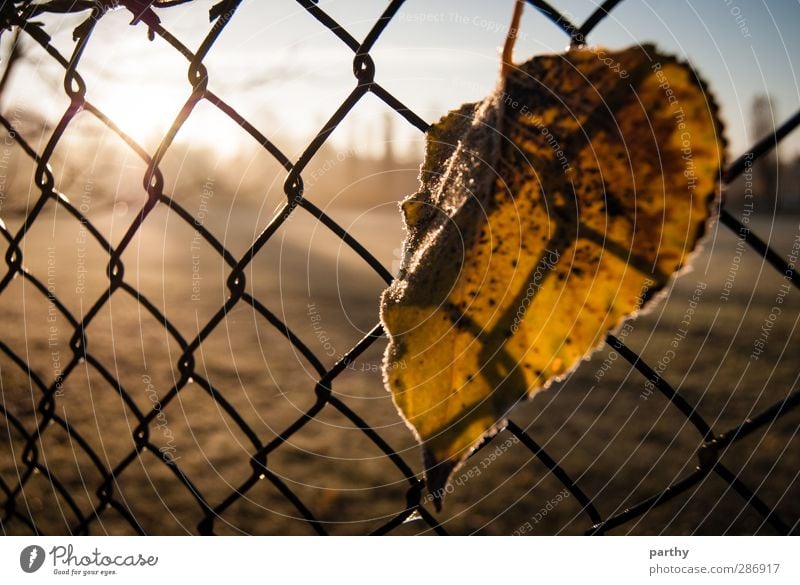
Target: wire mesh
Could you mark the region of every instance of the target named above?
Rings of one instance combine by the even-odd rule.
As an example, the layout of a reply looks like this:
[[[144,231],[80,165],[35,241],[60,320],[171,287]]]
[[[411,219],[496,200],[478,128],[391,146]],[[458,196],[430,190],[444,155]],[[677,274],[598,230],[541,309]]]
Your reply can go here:
[[[270,481],[315,533],[327,534],[326,526],[269,464],[269,457],[325,409],[334,409],[349,420],[375,445],[406,479],[406,499],[401,511],[374,529],[375,534],[389,534],[412,518],[424,523],[436,534],[448,533],[424,505],[424,480],[384,438],[332,391],[333,383],[359,355],[383,338],[379,323],[330,368],[264,303],[246,290],[246,271],[263,247],[301,207],[352,250],[388,284],[392,274],[366,248],[321,209],[304,197],[303,172],[313,157],[364,96],[373,94],[422,133],[429,125],[374,80],[377,66],[370,53],[373,47],[404,2],[393,0],[361,43],[312,0],[298,0],[299,4],[352,52],[355,82],[352,91],[296,160],[291,159],[224,100],[209,89],[205,60],[223,30],[236,18],[240,0],[224,0],[211,9],[212,27],[195,53],[164,28],[150,2],[120,0],[121,4],[187,60],[191,94],[152,157],[86,98],[87,86],[78,70],[81,58],[92,37],[94,29],[114,2],[3,2],[1,27],[18,29],[39,45],[64,69],[64,90],[70,102],[44,147],[37,150],[5,116],[0,119],[8,134],[36,164],[35,187],[39,194],[18,230],[12,231],[0,224],[0,232],[8,243],[0,294],[17,278],[23,278],[49,300],[73,329],[70,342],[71,355],[54,381],[44,381],[25,358],[0,339],[0,349],[29,381],[36,392],[37,425],[32,429],[3,403],[0,407],[9,431],[23,437],[24,449],[14,455],[18,475],[0,477],[3,500],[1,523],[5,532],[28,531],[43,535],[25,501],[25,487],[37,473],[42,475],[78,520],[68,530],[73,534],[89,534],[108,510],[115,510],[136,533],[145,533],[127,501],[118,496],[117,483],[135,459],[148,452],[169,469],[174,480],[199,507],[198,532],[213,535],[220,516],[263,480]],[[242,256],[234,256],[213,233],[194,222],[190,212],[164,192],[164,180],[159,165],[180,128],[204,100],[233,120],[285,169],[285,204]],[[237,305],[248,305],[276,329],[316,369],[315,402],[272,440],[265,443],[204,375],[195,358],[202,343]],[[776,420],[799,407],[800,389],[787,389],[786,397],[730,429],[718,430],[657,371],[619,339],[609,335],[607,343],[657,389],[696,431],[702,441],[695,470],[626,509],[604,516],[587,493],[525,427],[511,421],[499,438],[511,434],[545,466],[577,501],[586,520],[586,534],[602,534],[621,527],[673,499],[685,497],[708,476],[717,476],[746,502],[776,534],[797,532],[798,518],[784,518],[720,460],[725,449],[759,429],[768,429]],[[183,221],[192,226],[228,265],[228,299],[192,338],[185,338],[166,315],[126,278],[122,256],[157,204],[162,204]],[[148,165],[143,181],[148,198],[118,244],[112,245],[97,227],[58,191],[49,164],[56,146],[80,111],[89,112],[119,136]],[[178,398],[190,382],[198,384],[236,424],[252,444],[249,476],[221,500],[209,501],[191,478],[150,439],[160,411]],[[114,295],[128,295],[163,326],[180,348],[175,383],[150,411],[140,409],[111,366],[93,355],[87,328]],[[107,288],[79,318],[42,281],[25,267],[22,243],[50,200],[78,220],[107,254]],[[82,366],[95,369],[117,393],[134,419],[134,448],[111,467],[58,410],[59,388]],[[42,439],[55,428],[64,430],[102,476],[95,507],[86,514],[43,456]],[[76,31],[76,46],[71,56],[62,55],[34,19],[42,13],[87,13],[88,17]],[[800,282],[794,268],[724,207],[720,223],[741,237],[796,289]],[[578,27],[545,1],[528,1],[568,35],[573,44],[581,44],[620,1],[608,0]],[[800,111],[733,162],[724,175],[728,183],[743,173],[747,164],[769,152],[800,123]]]

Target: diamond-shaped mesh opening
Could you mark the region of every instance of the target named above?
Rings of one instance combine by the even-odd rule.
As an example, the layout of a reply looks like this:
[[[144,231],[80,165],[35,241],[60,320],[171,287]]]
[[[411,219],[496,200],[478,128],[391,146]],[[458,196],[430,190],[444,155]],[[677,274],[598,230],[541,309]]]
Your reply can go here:
[[[113,497],[132,513],[134,527],[137,523],[145,532],[152,532],[154,527],[159,527],[159,533],[179,535],[197,533],[197,517],[203,513],[204,507],[199,503],[198,494],[180,473],[178,460],[175,465],[167,465],[160,456],[149,451],[145,451],[131,461],[119,475],[113,485]]]
[[[333,231],[304,209],[295,209],[287,223],[263,247],[245,270],[248,281],[247,289],[290,328],[326,365],[331,365],[376,325],[379,296],[387,284],[381,275],[371,271],[361,255],[356,252]]]
[[[149,313],[143,305],[125,291],[120,290],[114,293],[95,314],[86,331],[89,366],[82,366],[77,373],[85,380],[106,375],[103,391],[116,395],[128,405],[134,405],[143,414],[153,407],[153,403],[163,399],[181,377],[177,364],[182,352],[182,347],[158,319]],[[127,431],[130,435],[138,422],[134,420]]]
[[[204,338],[204,342],[195,354],[197,374],[214,386],[237,413],[263,441],[273,440],[290,424],[299,418],[317,402],[314,388],[319,375],[313,366],[282,332],[274,327],[252,307],[242,303],[227,314],[214,331]],[[277,362],[270,357],[277,353],[285,358]]]
[[[172,315],[171,322],[183,337],[188,339],[196,336],[224,303],[229,294],[226,281],[231,271],[230,263],[216,249],[219,240],[210,241],[205,237],[207,233],[202,225],[191,224],[174,209],[161,202],[155,207],[135,233],[121,257],[125,267],[124,281],[129,285],[134,296],[139,294],[158,310],[163,322],[163,315]]]
[[[116,244],[121,238],[130,220],[128,216],[143,205],[147,196],[141,181],[147,166],[141,154],[131,149],[120,134],[103,122],[92,109],[78,114],[66,128],[60,140],[56,143],[51,161],[56,190],[64,194],[72,207],[86,220],[98,229],[106,240]]]
[[[326,530],[333,534],[349,534],[370,532],[404,510],[403,497],[408,488],[408,482],[386,457],[384,453],[344,416],[332,408],[328,407],[269,457],[269,468],[285,482],[314,513],[318,520],[327,524]],[[324,474],[316,473],[313,461],[327,460],[336,472]],[[359,503],[365,499],[375,500],[379,505],[365,509]],[[334,433],[339,439],[331,443],[325,438]]]
[[[93,464],[109,470],[126,457],[135,446],[133,432],[139,422],[134,412],[117,391],[92,367],[83,362],[77,365],[67,376],[55,394],[55,415],[64,422],[47,425],[47,433],[57,430],[65,423],[69,425],[69,429],[60,429],[57,441],[62,451],[50,451],[54,457],[73,459],[71,451],[85,448],[94,458]],[[92,491],[96,490],[97,484],[95,480]],[[71,441],[67,435],[75,434]],[[44,455],[49,452],[43,449]]]
[[[307,517],[266,477],[255,479],[251,487],[248,483],[248,490],[240,490],[240,496],[232,503],[214,514],[214,530],[216,534],[225,535],[258,534],[282,534],[313,535],[318,533],[308,521]]]
[[[258,448],[253,442],[252,431],[247,431],[225,410],[228,406],[224,390],[211,389],[202,379],[186,385],[169,404],[155,402],[148,440],[153,454],[180,468],[206,498],[212,502],[221,501],[251,475],[250,455]]]

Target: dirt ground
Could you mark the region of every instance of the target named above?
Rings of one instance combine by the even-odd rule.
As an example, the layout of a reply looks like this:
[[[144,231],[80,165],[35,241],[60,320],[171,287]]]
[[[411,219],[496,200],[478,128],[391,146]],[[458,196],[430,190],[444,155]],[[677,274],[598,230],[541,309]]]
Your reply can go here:
[[[109,371],[139,410],[162,409],[150,425],[150,440],[176,464],[164,465],[157,453],[146,451],[132,459],[113,486],[116,501],[128,509],[145,531],[154,534],[196,533],[204,510],[175,473],[183,474],[213,507],[220,504],[252,475],[253,443],[239,423],[246,424],[263,444],[271,441],[315,403],[316,369],[264,317],[240,301],[203,340],[194,355],[197,378],[167,402],[168,392],[179,378],[180,345],[134,295],[118,289],[93,318],[87,332],[89,354]],[[688,272],[675,281],[667,299],[634,323],[625,341],[662,375],[719,433],[728,430],[798,388],[800,294],[792,288],[776,305],[784,280],[725,228],[720,228]],[[511,417],[589,494],[602,517],[611,516],[676,482],[696,468],[700,435],[658,391],[648,393],[643,376],[606,346],[565,381],[518,408]],[[351,250],[301,209],[257,255],[247,271],[246,289],[287,325],[328,368],[377,324],[378,297],[386,284]],[[333,534],[361,534],[375,529],[404,508],[408,481],[387,456],[349,419],[329,405],[268,456],[268,467]],[[505,430],[465,465],[441,512],[425,504],[450,534],[582,534],[592,522],[538,459]],[[76,364],[55,401],[56,411],[97,455],[93,463],[75,437],[56,424],[48,425],[34,441],[38,458],[86,516],[97,503],[102,468],[114,468],[134,451],[135,410],[90,362]],[[225,302],[228,268],[210,246],[195,239],[195,230],[162,207],[155,210],[123,256],[125,281],[168,317],[184,340],[193,340]],[[49,204],[24,241],[24,263],[77,316],[86,315],[107,286],[107,256],[78,222]],[[721,461],[788,523],[800,519],[798,439],[799,408],[726,450]],[[1,340],[48,385],[71,361],[73,327],[28,280],[17,277],[0,296]],[[773,528],[718,476],[712,475],[688,492],[611,532],[615,534],[771,534]],[[380,339],[333,381],[333,393],[375,430],[417,474],[421,474],[420,452],[382,385],[379,365],[385,342]],[[314,531],[272,482],[264,478],[214,521],[217,534],[309,534]],[[330,214],[387,267],[396,264],[402,236],[399,215],[394,205],[381,205],[363,212],[331,208]],[[35,473],[16,498],[16,512],[32,518],[44,533],[66,533],[78,523],[76,514],[43,473]],[[2,406],[31,433],[35,431],[40,390],[16,363],[1,354]],[[238,258],[270,217],[263,209],[208,210],[208,226]],[[0,472],[3,490],[13,490],[26,469],[22,462],[25,440],[18,429],[1,421]],[[755,229],[785,256],[800,233],[800,219],[758,221]],[[115,244],[136,210],[99,213],[92,219]],[[133,528],[118,510],[108,508],[92,524],[92,533],[129,534]],[[31,528],[14,516],[2,520],[4,534],[26,534]],[[399,534],[430,533],[425,523],[411,520],[394,531]],[[674,353],[669,351],[690,305],[695,309]],[[765,322],[769,332],[758,360],[751,356]],[[239,422],[229,415],[225,403],[239,415]]]

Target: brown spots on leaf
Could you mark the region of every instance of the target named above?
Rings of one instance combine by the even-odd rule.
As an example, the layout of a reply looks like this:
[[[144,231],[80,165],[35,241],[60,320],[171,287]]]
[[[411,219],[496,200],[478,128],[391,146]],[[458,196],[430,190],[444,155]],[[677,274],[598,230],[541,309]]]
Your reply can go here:
[[[413,425],[424,444],[426,475],[430,485],[443,486],[449,475],[519,399],[536,394],[551,378],[568,373],[624,319],[645,304],[689,258],[716,203],[723,146],[713,137],[722,135],[715,107],[690,68],[648,46],[604,53],[632,75],[623,80],[588,49],[535,58],[513,70],[506,81],[506,92],[518,106],[466,105],[432,127],[421,176],[420,205],[443,210],[408,239],[409,255],[427,259],[402,275],[382,298],[382,317],[390,339],[385,363],[411,361],[407,369],[392,370],[387,379],[402,416]],[[695,177],[693,190],[687,181],[680,137],[683,131],[691,133]],[[659,63],[682,110],[680,121],[652,65]],[[505,141],[495,141],[497,126],[506,132]],[[476,126],[462,120],[479,115]],[[459,169],[444,179],[446,168]]]

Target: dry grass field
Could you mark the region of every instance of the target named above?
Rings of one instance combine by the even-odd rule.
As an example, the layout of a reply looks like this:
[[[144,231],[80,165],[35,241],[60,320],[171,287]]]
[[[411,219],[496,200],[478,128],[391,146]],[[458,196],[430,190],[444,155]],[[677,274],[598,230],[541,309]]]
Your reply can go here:
[[[625,342],[663,375],[721,433],[798,388],[800,295],[793,289],[781,298],[779,315],[774,309],[784,280],[749,248],[742,252],[730,231],[721,226],[655,310],[633,321]],[[605,347],[567,380],[514,411],[513,418],[576,480],[605,518],[657,492],[695,469],[700,436],[658,391],[648,395],[643,376]],[[377,324],[378,298],[385,284],[366,263],[305,211],[299,209],[256,256],[247,270],[246,289],[289,326],[327,368]],[[150,425],[150,440],[176,463],[168,466],[149,450],[132,460],[113,487],[116,500],[128,508],[146,532],[154,534],[196,533],[203,509],[174,473],[184,473],[207,501],[216,507],[251,475],[252,441],[197,380],[181,389]],[[362,534],[378,527],[405,507],[406,479],[353,422],[328,406],[268,457],[268,466],[333,534]],[[195,353],[195,370],[238,414],[263,443],[268,443],[315,402],[316,371],[274,326],[242,302],[227,313]],[[573,497],[562,497],[563,485],[525,448],[504,431],[473,457],[440,512],[425,506],[453,534],[580,534],[592,524]],[[161,205],[152,213],[123,256],[124,280],[169,318],[186,341],[194,339],[226,300],[228,268],[211,247],[197,242],[194,229]],[[118,289],[87,328],[88,353],[107,368],[141,411],[161,402],[178,379],[179,345],[132,294]],[[78,317],[87,313],[107,287],[107,256],[78,222],[49,202],[23,243],[24,263]],[[69,375],[55,403],[56,410],[95,451],[102,466],[111,469],[133,451],[136,417],[114,388],[91,364],[81,361]],[[796,410],[725,451],[722,461],[790,523],[800,518],[798,438],[800,411]],[[0,296],[1,340],[48,385],[73,356],[69,344],[74,329],[29,282],[18,276]],[[613,531],[617,534],[771,534],[760,516],[713,474],[693,490]],[[335,380],[332,392],[370,425],[421,475],[420,454],[381,383],[380,363],[384,342],[375,343]],[[215,521],[216,533],[310,534],[312,529],[269,480],[260,481]],[[101,474],[77,442],[57,425],[49,425],[36,441],[40,460],[74,498],[83,515],[95,507]],[[329,214],[389,268],[397,259],[402,236],[399,214],[392,203],[365,209],[332,206]],[[266,210],[237,205],[219,192],[209,201],[203,222],[237,258],[270,219]],[[27,480],[16,511],[30,516],[45,533],[66,533],[76,524],[76,516],[41,472]],[[30,431],[35,430],[40,391],[6,355],[0,355],[1,404]],[[1,421],[0,479],[12,489],[18,483],[25,441],[17,430]],[[785,256],[800,233],[800,219],[791,217],[756,221],[754,228]],[[92,220],[116,244],[137,211],[132,207],[93,211]],[[129,534],[133,528],[115,509],[106,509],[92,525],[92,533]],[[30,529],[17,519],[4,517],[2,531],[22,535]],[[772,324],[760,359],[750,357],[766,321]],[[430,533],[425,524],[410,520],[394,533]],[[733,264],[739,266],[728,294],[723,292]],[[5,223],[13,231],[22,219],[12,215]]]

